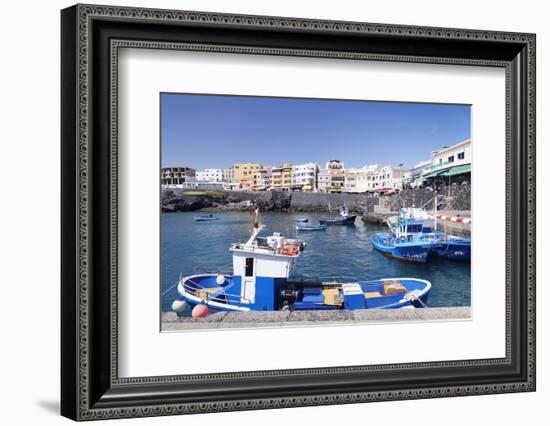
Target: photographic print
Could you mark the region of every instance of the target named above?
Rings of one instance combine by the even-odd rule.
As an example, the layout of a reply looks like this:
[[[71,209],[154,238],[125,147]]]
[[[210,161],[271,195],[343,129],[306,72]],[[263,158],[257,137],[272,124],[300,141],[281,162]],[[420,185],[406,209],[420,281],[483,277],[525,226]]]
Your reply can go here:
[[[471,172],[472,166],[471,105],[172,93],[160,93],[160,128],[161,331],[165,331],[393,322],[398,321],[463,320],[471,317]]]

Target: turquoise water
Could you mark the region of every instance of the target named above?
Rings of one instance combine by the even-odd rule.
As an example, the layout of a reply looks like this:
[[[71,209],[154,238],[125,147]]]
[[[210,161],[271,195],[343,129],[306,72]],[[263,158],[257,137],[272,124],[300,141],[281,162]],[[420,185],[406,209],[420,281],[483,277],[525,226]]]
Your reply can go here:
[[[432,283],[428,307],[470,306],[470,263],[454,261],[433,257],[425,264],[409,264],[388,258],[373,249],[370,238],[373,233],[387,231],[386,227],[364,223],[358,217],[355,226],[329,226],[326,231],[296,232],[294,220],[298,217],[309,217],[309,223],[316,223],[320,213],[261,213],[261,221],[267,226],[262,235],[268,235],[279,231],[283,236],[303,239],[308,244],[299,259],[291,278],[296,280],[317,281],[335,280],[346,281],[399,277],[410,277],[426,279]],[[172,302],[177,296],[176,283],[180,274],[232,272],[232,259],[229,248],[232,243],[247,240],[252,223],[249,212],[220,212],[214,214],[221,220],[210,222],[194,222],[194,216],[202,213],[190,212],[161,214],[161,259],[162,311],[170,311]]]

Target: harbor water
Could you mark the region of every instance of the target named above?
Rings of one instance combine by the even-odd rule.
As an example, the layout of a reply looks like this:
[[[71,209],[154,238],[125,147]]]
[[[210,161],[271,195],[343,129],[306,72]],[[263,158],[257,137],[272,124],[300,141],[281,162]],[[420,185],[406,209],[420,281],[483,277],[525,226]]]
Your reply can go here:
[[[364,224],[358,216],[354,226],[330,226],[324,231],[297,232],[295,228],[297,218],[308,217],[310,225],[318,223],[318,218],[326,214],[313,212],[301,213],[266,212],[261,214],[261,221],[266,227],[261,235],[270,235],[274,232],[279,232],[286,237],[303,239],[307,244],[290,279],[304,281],[334,281],[347,282],[383,278],[410,277],[429,280],[433,285],[429,298],[428,307],[470,306],[471,283],[470,276],[470,262],[453,261],[433,256],[424,264],[410,264],[386,257],[373,249],[369,236],[377,232],[386,232],[388,227],[371,224]],[[176,286],[180,273],[185,276],[202,273],[232,273],[232,256],[229,250],[230,244],[248,239],[252,225],[252,216],[247,212],[232,212],[214,212],[219,220],[207,222],[195,222],[194,217],[203,213],[197,212],[163,213],[161,217],[161,276],[162,312],[170,311],[173,300],[178,296]]]

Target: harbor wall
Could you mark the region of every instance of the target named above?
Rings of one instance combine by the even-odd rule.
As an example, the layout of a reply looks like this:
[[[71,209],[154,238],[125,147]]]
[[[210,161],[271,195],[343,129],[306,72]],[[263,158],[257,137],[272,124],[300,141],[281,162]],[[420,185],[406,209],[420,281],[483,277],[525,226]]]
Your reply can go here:
[[[330,203],[332,210],[344,205],[354,212],[363,213],[379,202],[378,197],[365,194],[339,194],[296,192],[274,192],[268,191],[264,192],[234,191],[207,191],[201,192],[169,189],[161,192],[162,211],[226,210],[247,210],[257,205],[262,211],[327,211]]]
[[[333,210],[345,205],[352,211],[361,214],[375,212],[377,207],[393,212],[397,211],[402,207],[421,207],[425,205],[426,209],[433,209],[432,199],[438,194],[438,210],[445,210],[469,211],[471,207],[471,192],[469,184],[453,185],[434,188],[412,189],[405,189],[398,194],[384,195],[337,193],[281,192],[266,191],[262,192],[240,191],[202,191],[175,189],[163,190],[161,194],[162,209],[166,212],[175,211],[216,210],[248,210],[255,204],[263,211],[327,211],[330,204]]]
[[[378,204],[379,198],[371,195],[363,194],[331,193],[317,193],[295,192],[291,194],[291,208],[296,211],[319,211],[328,210],[330,203],[332,209],[336,209],[341,206],[345,206],[352,211],[357,212],[367,211],[371,207]]]
[[[383,309],[316,311],[260,311],[238,312],[219,312],[212,314],[205,318],[179,317],[175,312],[162,312],[161,317],[161,331],[173,331],[199,329],[292,327],[308,325],[315,326],[331,324],[354,325],[367,323],[425,321],[467,320],[471,318],[471,309],[468,305],[463,307],[452,307],[413,309]]]

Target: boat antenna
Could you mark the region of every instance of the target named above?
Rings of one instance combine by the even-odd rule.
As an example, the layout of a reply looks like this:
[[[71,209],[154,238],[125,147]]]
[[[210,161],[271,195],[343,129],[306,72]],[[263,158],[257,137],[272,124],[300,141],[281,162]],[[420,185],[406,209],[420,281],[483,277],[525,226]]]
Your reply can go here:
[[[434,198],[434,232],[438,231],[437,230],[437,194]]]

